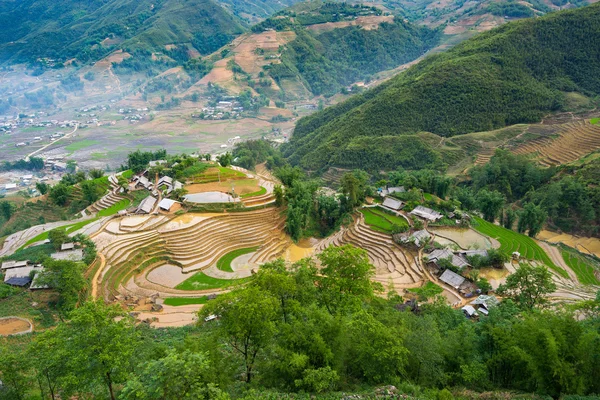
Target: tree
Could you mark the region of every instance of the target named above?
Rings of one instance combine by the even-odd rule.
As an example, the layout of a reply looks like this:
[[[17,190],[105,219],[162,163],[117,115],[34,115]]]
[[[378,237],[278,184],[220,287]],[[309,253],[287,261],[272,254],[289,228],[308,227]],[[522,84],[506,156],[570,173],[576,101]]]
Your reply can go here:
[[[141,371],[128,381],[121,394],[120,398],[126,400],[157,400],[170,399],[227,400],[228,396],[210,382],[209,365],[209,360],[206,354],[188,351],[178,352],[172,349],[168,351],[166,355],[157,360],[147,361],[141,365]]]
[[[280,185],[275,185],[273,191],[273,193],[275,197],[275,205],[280,208],[283,204],[284,198],[284,194],[283,187]]]
[[[48,238],[50,242],[56,250],[60,249],[62,245],[70,240],[65,230],[59,227],[52,230],[48,232]]]
[[[73,311],[68,322],[59,325],[56,329],[49,331],[48,336],[56,335],[56,343],[68,348],[67,356],[63,361],[67,369],[67,374],[64,378],[63,390],[67,399],[76,393],[94,392],[99,385],[103,385],[107,391],[111,400],[116,400],[115,385],[124,383],[131,368],[132,357],[135,353],[135,346],[138,336],[131,318],[122,311],[118,305],[106,305],[101,301],[90,301]]]
[[[338,247],[330,246],[317,256],[323,266],[316,279],[322,303],[332,315],[356,310],[366,300],[371,298],[376,290],[382,290],[379,286],[369,280],[374,273],[374,268],[369,262],[366,251],[350,245],[345,245]]]
[[[364,171],[356,170],[352,172],[344,174],[341,180],[342,193],[347,197],[349,207],[353,208],[361,204],[365,199],[367,193],[368,175]]]
[[[172,191],[171,196],[179,201],[183,201],[185,196],[188,192],[187,189],[183,188],[179,188]]]
[[[283,259],[276,260],[262,265],[253,282],[253,284],[261,289],[270,293],[278,300],[281,313],[284,322],[287,322],[291,306],[290,303],[293,302],[298,289],[294,276],[287,269]]]
[[[262,291],[256,286],[243,289],[239,289],[220,296],[206,305],[200,312],[201,321],[209,315],[216,315],[219,319],[216,323],[216,332],[219,338],[227,343],[242,359],[246,383],[251,383],[254,372],[255,363],[259,354],[270,342],[275,330],[275,320],[277,313],[277,301],[270,293]]]
[[[505,213],[504,216],[503,226],[508,229],[513,229],[514,223],[515,222],[517,218],[517,214],[512,208],[508,208]]]
[[[99,190],[100,190],[96,183],[90,180],[87,180],[82,182],[80,186],[82,191],[83,199],[90,204],[96,202],[100,196]]]
[[[47,183],[43,182],[36,182],[36,188],[40,193],[41,195],[45,195],[49,190],[50,186]]]
[[[0,213],[4,219],[8,221],[12,216],[14,213],[16,209],[16,207],[15,203],[7,201],[3,201],[1,202],[0,203]]]
[[[100,178],[104,176],[104,171],[103,171],[99,169],[93,169],[89,171],[89,175],[91,179],[96,179]]]
[[[81,298],[83,290],[87,287],[87,281],[83,275],[85,264],[68,260],[59,260],[47,259],[44,263],[44,269],[39,278],[39,284],[42,286],[47,286],[55,290],[59,293],[58,308],[64,313],[73,310]]]
[[[408,356],[408,351],[402,344],[399,336],[389,327],[376,320],[373,316],[363,311],[355,314],[351,320],[349,328],[350,338],[350,347],[347,362],[350,373],[358,379],[364,379],[371,383],[388,382],[397,377],[403,375]]]
[[[18,350],[15,350],[0,342],[0,381],[3,383],[0,386],[0,398],[20,400],[24,398],[30,383],[28,375],[28,358]],[[9,346],[16,347],[13,343]]]
[[[36,338],[28,350],[29,357],[32,362],[32,366],[36,372],[40,386],[40,391],[44,394],[46,388],[53,400],[60,398],[61,382],[69,373],[65,360],[69,357],[72,349],[62,343],[61,338],[50,330],[47,330]]]
[[[231,163],[233,158],[231,153],[229,152],[227,152],[218,156],[217,157],[217,162],[223,167],[227,167],[232,164]]]
[[[49,194],[50,199],[58,206],[62,206],[66,205],[69,200],[69,198],[71,191],[71,187],[63,183],[59,183],[51,188]]]
[[[491,222],[495,221],[503,207],[505,202],[505,199],[501,192],[495,191],[489,191],[486,189],[482,189],[477,195],[477,202],[479,210],[482,212],[484,219]]]
[[[508,276],[505,284],[500,285],[497,292],[501,295],[511,298],[521,309],[527,310],[531,310],[538,307],[543,307],[547,302],[544,296],[556,290],[556,286],[552,279],[552,275],[545,266],[539,266],[535,267],[527,264],[522,264],[515,273]]]
[[[538,205],[531,203],[526,203],[524,207],[519,216],[518,229],[519,233],[524,233],[527,229],[529,237],[535,237],[540,232],[544,225],[546,221],[548,216],[547,212]]]

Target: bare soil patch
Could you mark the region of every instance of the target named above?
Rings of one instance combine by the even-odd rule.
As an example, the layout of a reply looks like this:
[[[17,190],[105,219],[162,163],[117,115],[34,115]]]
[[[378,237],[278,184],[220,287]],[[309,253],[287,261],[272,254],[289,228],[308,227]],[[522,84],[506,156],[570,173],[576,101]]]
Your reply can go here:
[[[24,319],[13,317],[8,317],[0,319],[0,336],[5,336],[29,332],[32,328],[32,324],[28,321]]]

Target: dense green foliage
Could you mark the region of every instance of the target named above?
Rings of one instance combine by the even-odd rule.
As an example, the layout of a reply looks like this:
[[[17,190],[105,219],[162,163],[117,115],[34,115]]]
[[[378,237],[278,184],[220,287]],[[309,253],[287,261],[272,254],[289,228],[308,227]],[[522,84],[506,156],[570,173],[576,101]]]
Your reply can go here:
[[[560,109],[564,103],[564,91],[575,91],[592,96],[600,93],[600,66],[594,61],[600,58],[600,51],[595,44],[599,39],[600,5],[596,4],[581,9],[550,14],[541,18],[510,23],[465,41],[447,52],[431,56],[385,83],[345,102],[299,120],[292,140],[282,150],[292,164],[313,170],[319,170],[336,162],[354,138],[413,134],[423,130],[445,136],[476,131],[485,131],[515,123],[539,121],[545,114]]]
[[[277,151],[273,147],[273,143],[263,140],[250,140],[242,142],[236,144],[233,150],[232,155],[234,159],[234,164],[242,167],[251,170],[258,164],[265,162],[270,159],[272,163],[278,164],[272,166],[281,166],[281,157]],[[276,162],[273,157],[274,157],[278,160]]]
[[[382,286],[369,280],[374,271],[365,251],[349,246],[327,248],[319,257],[320,269],[313,260],[304,259],[287,269],[283,260],[267,263],[246,285],[208,300],[203,297],[198,326],[181,329],[151,329],[142,324],[134,326],[130,317],[117,306],[106,306],[99,302],[88,302],[71,312],[67,321],[28,340],[10,338],[0,340],[0,377],[4,385],[0,398],[13,399],[54,398],[153,399],[258,399],[305,398],[328,399],[347,398],[352,391],[366,391],[366,398],[393,398],[376,396],[374,386],[393,385],[411,398],[433,400],[457,398],[512,398],[515,394],[497,396],[488,392],[498,390],[536,393],[542,396],[591,395],[600,391],[599,358],[600,298],[545,312],[540,295],[553,288],[544,270],[523,267],[523,272],[506,284],[506,293],[516,300],[506,299],[478,321],[470,320],[438,299],[404,311],[398,310],[403,300],[395,295],[381,296]],[[418,294],[425,298],[435,297],[441,290],[434,285],[427,285]],[[459,396],[458,386],[471,390],[467,397]],[[535,280],[521,279],[535,273]]]
[[[456,198],[462,202],[465,209],[479,209],[493,221],[497,218],[503,220],[505,227],[512,228],[518,216],[517,229],[521,232],[528,232],[530,236],[536,236],[546,223],[553,227],[567,232],[582,233],[595,236],[599,231],[600,221],[600,191],[597,186],[600,179],[598,172],[600,161],[593,160],[582,167],[565,166],[549,168],[541,168],[525,157],[515,155],[507,151],[498,150],[486,165],[474,167],[468,171],[472,179],[470,186],[465,186],[456,191]],[[482,207],[482,199],[494,193],[493,197],[497,199],[494,210],[487,214]],[[515,213],[510,207],[502,212],[504,201],[518,204],[522,209]],[[491,194],[483,197],[482,193]]]
[[[301,27],[295,27],[296,38],[286,45],[281,57],[281,63],[269,65],[269,74],[279,83],[287,79],[300,79],[314,95],[323,94],[329,96],[339,92],[341,88],[371,77],[374,73],[392,68],[415,59],[437,44],[440,32],[406,23],[398,18],[392,23],[381,23],[378,29],[368,30],[357,26],[335,29],[316,35]]]
[[[164,46],[170,44],[192,46],[202,54],[208,54],[221,47],[244,30],[239,22],[217,3],[210,0],[188,0],[184,1],[170,0],[155,1],[109,0],[95,0],[83,2],[54,2],[46,0],[26,0],[17,2],[0,2],[0,20],[11,21],[0,33],[0,61],[35,62],[39,58],[47,58],[62,61],[75,57],[82,62],[95,61],[118,48],[124,48],[131,51],[138,49],[165,52]],[[108,38],[119,45],[103,42]]]

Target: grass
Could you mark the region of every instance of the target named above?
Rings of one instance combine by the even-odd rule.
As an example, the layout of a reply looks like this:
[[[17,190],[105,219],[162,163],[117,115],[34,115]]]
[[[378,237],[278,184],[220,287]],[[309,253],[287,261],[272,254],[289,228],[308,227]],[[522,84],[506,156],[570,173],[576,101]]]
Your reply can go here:
[[[198,272],[183,282],[176,286],[176,289],[183,290],[198,290],[221,289],[248,282],[252,278],[232,279],[234,280],[210,277],[202,272]]]
[[[243,198],[247,198],[251,197],[260,196],[266,194],[267,192],[266,188],[265,188],[261,186],[260,189],[260,190],[253,192],[241,195],[240,197]]]
[[[32,321],[36,329],[43,328],[47,328],[55,325],[57,319],[55,310],[50,307],[48,303],[57,300],[52,298],[52,293],[45,291],[37,291],[31,292],[26,289],[16,288],[13,294],[4,299],[0,299],[0,317],[12,316],[16,316],[28,319]],[[34,303],[38,303],[36,307],[31,306]],[[4,285],[2,282],[0,285]]]
[[[184,298],[180,297],[176,298],[166,298],[164,301],[164,305],[175,306],[193,305],[198,304],[205,304],[209,301],[207,296],[201,296],[203,297],[195,298]]]
[[[74,142],[66,146],[65,145],[65,149],[71,153],[82,149],[88,147],[95,145],[100,143],[100,142],[96,140],[85,139],[80,141]]]
[[[122,199],[108,208],[101,210],[97,213],[98,217],[102,217],[109,216],[113,215],[124,209],[128,208],[131,203],[131,200],[127,199]]]
[[[123,171],[122,176],[127,179],[131,179],[132,178],[134,174],[132,170],[125,170],[127,171]]]
[[[11,260],[15,260],[20,261],[29,260],[35,263],[41,262],[44,258],[55,252],[55,250],[52,244],[49,243],[18,250],[9,256],[4,259]]]
[[[258,249],[258,245],[254,247],[237,249],[226,254],[220,258],[217,262],[217,269],[227,272],[233,272],[231,265],[231,262],[236,258],[242,255],[247,254],[254,252]]]
[[[79,221],[75,223],[55,228],[56,229],[60,229],[64,230],[67,234],[74,232],[91,223],[96,221],[99,218],[95,218],[87,219],[88,220]],[[20,250],[29,245],[34,243],[48,239],[48,232],[50,231],[45,231],[27,241],[19,250]]]
[[[565,246],[560,246],[561,254],[565,262],[575,273],[580,283],[592,285],[600,285],[600,281],[594,274],[598,266],[592,259],[581,254]],[[596,268],[593,266],[596,265]]]
[[[358,211],[364,215],[366,225],[367,224],[372,229],[378,232],[389,234],[393,233],[394,227],[401,226],[408,226],[408,223],[403,218],[391,215],[388,214],[380,210],[373,208],[365,208]]]
[[[600,118],[594,118],[590,120],[591,125],[592,124],[596,124],[600,123]]]
[[[508,254],[518,251],[525,259],[538,261],[544,264],[565,278],[569,278],[568,273],[560,267],[554,264],[542,248],[531,238],[500,226],[495,225],[478,217],[474,217],[474,222],[473,227],[478,231],[486,235],[499,241],[501,245],[500,250]]]

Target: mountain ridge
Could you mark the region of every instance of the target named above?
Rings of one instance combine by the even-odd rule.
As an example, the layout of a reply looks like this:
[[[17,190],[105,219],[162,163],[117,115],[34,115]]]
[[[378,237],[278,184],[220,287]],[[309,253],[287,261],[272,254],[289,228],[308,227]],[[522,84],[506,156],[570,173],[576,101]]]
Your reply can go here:
[[[486,131],[521,122],[536,122],[548,113],[560,110],[565,102],[564,92],[573,91],[592,96],[600,92],[600,71],[594,62],[600,55],[593,45],[600,37],[600,5],[596,4],[580,9],[555,13],[533,20],[524,20],[504,25],[466,41],[445,53],[433,55],[376,88],[329,109],[302,119],[298,122],[291,142],[284,147],[284,153],[292,162],[310,170],[319,170],[331,165],[353,139],[363,136],[380,136],[413,134],[424,131],[446,136],[477,131]]]

